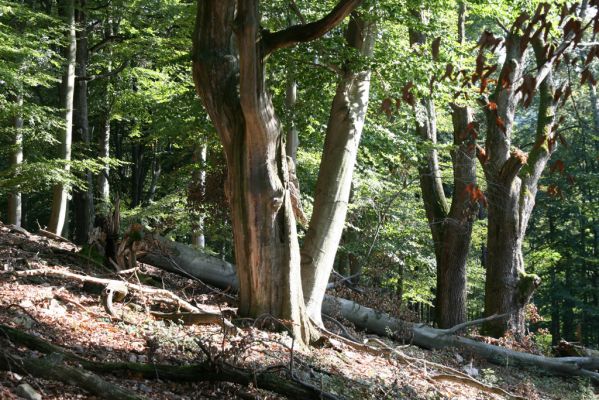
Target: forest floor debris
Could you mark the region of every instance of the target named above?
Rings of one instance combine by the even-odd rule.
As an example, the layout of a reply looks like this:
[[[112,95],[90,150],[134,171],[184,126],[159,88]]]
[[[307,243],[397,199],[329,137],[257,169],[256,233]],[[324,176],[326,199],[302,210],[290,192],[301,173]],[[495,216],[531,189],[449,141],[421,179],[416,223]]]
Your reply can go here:
[[[233,331],[224,329],[218,324],[188,325],[155,318],[150,312],[170,313],[176,311],[143,295],[130,294],[114,307],[120,319],[109,316],[102,305],[100,293],[88,292],[80,280],[63,279],[59,276],[34,276],[14,278],[8,273],[42,268],[95,278],[126,280],[132,285],[141,285],[169,291],[195,307],[217,313],[236,308],[229,296],[209,290],[198,282],[146,266],[135,274],[110,274],[96,264],[75,255],[79,249],[70,243],[20,231],[0,223],[0,324],[19,329],[72,352],[90,361],[168,364],[175,366],[195,364],[206,359],[206,351],[214,357],[253,371],[292,369],[295,379],[340,398],[361,399],[503,399],[507,393],[530,399],[594,399],[593,388],[583,379],[549,377],[514,368],[497,367],[454,350],[428,351],[409,346],[402,348],[403,360],[393,354],[379,355],[365,352],[342,341],[328,340],[325,346],[307,351],[289,351],[292,341],[285,333],[263,331],[253,324],[247,324]],[[156,399],[274,399],[283,397],[263,390],[225,382],[172,382],[165,379],[145,379],[133,372],[102,375],[102,379],[142,397]],[[0,399],[17,399],[20,385],[27,384],[45,399],[92,398],[89,394],[78,387],[12,371],[1,371],[0,376]],[[9,341],[0,329],[0,349],[14,356],[41,359],[43,353]],[[460,374],[469,375],[496,392],[475,387]],[[401,345],[385,339],[384,344],[391,348]],[[364,339],[364,335],[349,328],[352,335]],[[461,373],[451,375],[450,368]]]

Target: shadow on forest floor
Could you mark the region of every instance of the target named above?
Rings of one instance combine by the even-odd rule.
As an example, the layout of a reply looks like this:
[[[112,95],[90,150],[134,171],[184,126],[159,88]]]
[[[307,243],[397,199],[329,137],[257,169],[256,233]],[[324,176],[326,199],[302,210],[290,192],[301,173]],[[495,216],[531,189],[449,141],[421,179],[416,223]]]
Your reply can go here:
[[[589,386],[580,380],[548,377],[520,370],[492,366],[480,360],[468,358],[454,350],[427,351],[412,347],[402,348],[421,362],[403,363],[391,357],[369,354],[352,348],[341,342],[329,341],[325,346],[308,351],[288,350],[293,341],[284,333],[264,331],[251,326],[238,329],[232,334],[217,324],[199,325],[184,325],[168,321],[157,320],[146,312],[156,299],[130,294],[123,303],[114,304],[121,321],[110,318],[99,301],[99,294],[86,291],[80,282],[54,277],[11,277],[9,271],[42,268],[63,268],[79,274],[108,277],[111,273],[69,252],[77,249],[73,246],[41,237],[14,232],[0,222],[0,266],[4,273],[0,278],[0,323],[27,332],[93,361],[167,364],[176,366],[200,363],[207,359],[198,345],[198,339],[213,356],[251,371],[279,370],[288,372],[291,366],[296,379],[340,398],[365,399],[499,399],[504,397],[484,392],[461,383],[439,378],[439,374],[427,362],[436,362],[461,370],[466,366],[478,374],[478,379],[529,399],[590,399],[594,396]],[[283,397],[263,390],[225,382],[211,382],[176,383],[161,379],[144,379],[132,373],[102,374],[102,378],[152,399],[193,399],[208,398],[231,399],[274,399]],[[188,301],[216,310],[235,307],[234,301],[221,293],[208,291],[203,284],[149,267],[144,274],[126,276],[134,284],[138,280],[170,290]],[[81,388],[28,376],[21,376],[8,372],[0,372],[0,398],[15,399],[15,388],[25,380],[43,395],[44,399],[74,399],[88,396]],[[39,357],[40,353],[4,339],[0,330],[1,349],[17,354]]]

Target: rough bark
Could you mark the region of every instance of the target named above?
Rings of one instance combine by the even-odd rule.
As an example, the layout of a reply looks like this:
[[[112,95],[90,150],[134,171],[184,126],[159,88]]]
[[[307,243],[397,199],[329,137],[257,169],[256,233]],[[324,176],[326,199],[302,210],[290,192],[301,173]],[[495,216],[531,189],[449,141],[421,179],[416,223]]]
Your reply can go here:
[[[14,117],[14,134],[12,143],[13,147],[11,154],[11,167],[17,172],[23,161],[23,135],[22,131],[23,125],[22,109],[23,105],[23,97],[21,93],[16,96],[16,113]],[[20,227],[22,220],[22,196],[20,192],[14,191],[8,195],[8,223]]]
[[[291,27],[282,31],[271,33],[260,29],[259,1],[206,0],[199,1],[194,35],[193,72],[196,88],[220,137],[225,152],[228,170],[226,190],[231,209],[239,281],[240,315],[256,317],[266,313],[287,321],[298,342],[308,342],[315,333],[311,326],[305,307],[301,282],[300,259],[295,220],[290,199],[288,166],[281,127],[265,84],[264,64],[266,56],[274,50],[317,38],[337,25],[359,4],[360,0],[342,0],[328,15],[313,23]]]
[[[64,169],[67,174],[70,170],[69,163],[71,159],[73,112],[74,89],[75,83],[76,47],[75,0],[64,0],[63,5],[63,9],[65,21],[68,28],[67,35],[67,47],[65,53],[66,62],[64,75],[62,81],[62,103],[65,114],[64,113],[65,128],[62,132],[60,137],[61,149],[61,157],[66,163]],[[54,186],[53,191],[52,209],[48,229],[54,233],[58,234],[62,234],[67,214],[68,190],[63,183],[59,183]]]
[[[74,115],[73,138],[74,145],[78,151],[78,156],[85,160],[89,155],[88,151],[90,144],[90,139],[88,111],[87,70],[89,53],[88,48],[88,40],[86,28],[87,19],[86,14],[86,0],[78,0],[75,15],[76,23],[78,27],[76,35],[76,65],[75,72],[76,76],[74,92],[74,104],[73,111]],[[75,189],[73,193],[73,210],[74,224],[73,241],[78,244],[87,244],[89,240],[89,234],[93,225],[94,210],[92,173],[88,171],[81,176],[87,187]]]
[[[435,320],[442,329],[464,322],[467,316],[466,299],[466,265],[471,239],[472,225],[477,209],[477,205],[470,195],[476,184],[475,136],[471,125],[473,121],[472,112],[468,107],[452,104],[452,112],[454,147],[452,152],[453,178],[453,197],[450,207],[445,196],[436,146],[437,142],[436,113],[432,98],[422,98],[414,108],[417,135],[430,147],[419,168],[420,184],[425,209],[433,240],[437,269],[436,299]],[[411,45],[426,45],[426,37],[420,32],[411,30],[410,35]],[[465,5],[460,3],[458,26],[460,41],[463,41]],[[417,17],[422,21],[422,17],[419,13]]]
[[[510,148],[515,111],[522,94],[515,89],[521,80],[524,60],[524,54],[520,45],[521,37],[511,34],[507,37],[506,48],[507,57],[502,72],[512,84],[505,87],[499,86],[489,100],[497,104],[497,110],[487,109],[487,138],[486,145],[487,159],[483,165],[488,187],[488,202],[489,206],[487,243],[488,249],[488,261],[485,288],[485,315],[502,314],[516,310],[508,320],[498,320],[487,322],[483,327],[486,333],[496,337],[502,336],[508,327],[518,336],[525,334],[525,307],[540,281],[538,276],[526,273],[523,259],[522,246],[528,223],[534,207],[538,181],[555,147],[552,143],[555,139],[553,129],[557,104],[555,100],[551,70],[547,71],[538,85],[539,103],[535,144],[529,155]],[[543,54],[544,43],[539,39],[533,43],[539,70],[548,63]]]
[[[315,192],[314,209],[302,249],[302,282],[308,314],[313,321],[322,327],[321,305],[343,230],[351,188],[351,184],[357,153],[368,105],[370,85],[370,70],[354,71],[346,65],[337,88],[329,118],[322,157]],[[347,44],[358,51],[363,57],[371,57],[374,47],[376,31],[374,23],[353,12],[346,33]]]
[[[442,225],[441,251],[437,266],[436,321],[441,328],[446,328],[456,325],[465,321],[467,317],[466,297],[467,291],[466,280],[467,276],[466,265],[470,246],[473,222],[478,210],[478,204],[472,200],[468,188],[473,188],[476,183],[476,159],[473,135],[469,134],[464,138],[464,132],[468,132],[468,127],[472,122],[472,113],[470,108],[452,105],[452,113],[454,144],[455,148],[452,152],[453,178],[453,196],[449,212]]]

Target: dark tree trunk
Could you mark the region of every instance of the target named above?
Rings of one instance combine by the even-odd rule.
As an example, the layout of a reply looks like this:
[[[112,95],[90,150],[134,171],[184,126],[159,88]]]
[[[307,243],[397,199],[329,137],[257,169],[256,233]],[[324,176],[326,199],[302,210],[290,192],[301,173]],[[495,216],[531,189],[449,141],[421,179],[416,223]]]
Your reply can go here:
[[[139,140],[135,140],[132,144],[131,151],[132,162],[131,185],[131,208],[134,208],[141,204],[144,179],[144,149],[143,145]]]
[[[550,332],[552,336],[552,344],[553,346],[557,345],[561,338],[560,325],[560,311],[559,298],[557,292],[558,288],[557,273],[557,264],[551,267],[550,275],[551,283],[551,317]],[[555,224],[553,215],[550,211],[547,216],[549,224],[550,243],[554,246],[556,245]]]
[[[487,135],[485,159],[483,165],[487,181],[489,210],[487,243],[488,249],[488,262],[485,289],[485,315],[512,313],[508,320],[498,320],[487,322],[483,327],[484,332],[492,336],[501,337],[508,327],[518,338],[525,333],[525,307],[541,280],[537,275],[525,273],[522,246],[528,223],[534,207],[538,181],[555,147],[555,133],[553,129],[555,122],[555,114],[558,104],[554,99],[554,90],[551,70],[545,70],[544,75],[537,76],[539,95],[539,104],[535,144],[529,155],[511,149],[511,139],[516,108],[522,94],[515,89],[523,77],[524,55],[520,45],[522,38],[514,34],[509,34],[506,43],[506,59],[501,74],[514,84],[505,87],[499,86],[489,99],[496,104],[496,111],[487,106]],[[545,44],[539,38],[533,42],[539,72],[543,71],[547,65],[543,49]]]
[[[89,157],[90,137],[89,131],[88,108],[87,78],[88,52],[88,41],[86,27],[86,0],[78,0],[75,15],[75,19],[78,27],[77,31],[75,81],[74,106],[74,142],[80,157],[85,158]],[[74,232],[73,237],[75,244],[87,244],[89,237],[89,233],[92,229],[94,213],[92,173],[86,172],[82,177],[87,187],[74,190],[73,197]]]
[[[466,296],[466,264],[471,240],[472,224],[479,206],[470,194],[476,189],[476,163],[475,136],[472,127],[472,113],[470,108],[452,104],[453,135],[455,148],[452,152],[453,176],[454,187],[451,207],[448,206],[444,191],[436,146],[437,142],[436,113],[433,100],[427,97],[419,101],[414,108],[414,114],[418,116],[416,130],[419,137],[432,147],[425,156],[419,168],[420,184],[425,209],[433,240],[437,269],[436,302],[435,318],[438,325],[443,328],[454,326],[465,321],[467,317]],[[422,33],[412,30],[410,34],[411,43],[422,45],[426,44],[426,38]],[[460,8],[458,25],[462,39],[465,14],[465,6]],[[418,14],[418,19],[423,21],[422,15]]]
[[[467,292],[466,281],[467,276],[466,265],[471,241],[472,227],[479,205],[471,199],[469,188],[473,189],[476,182],[476,159],[473,135],[463,136],[464,132],[468,132],[468,127],[472,121],[472,114],[470,108],[452,105],[452,112],[454,143],[455,148],[452,152],[454,191],[450,210],[442,225],[441,250],[437,268],[437,279],[436,321],[441,328],[448,328],[466,321],[467,317],[466,296]]]

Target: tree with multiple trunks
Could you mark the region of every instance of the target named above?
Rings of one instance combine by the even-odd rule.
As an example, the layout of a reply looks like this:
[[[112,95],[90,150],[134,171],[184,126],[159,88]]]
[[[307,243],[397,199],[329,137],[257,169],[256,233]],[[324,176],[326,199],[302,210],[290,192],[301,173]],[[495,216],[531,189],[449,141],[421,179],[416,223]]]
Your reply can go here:
[[[319,38],[344,20],[362,2],[358,0],[343,0],[321,19],[307,24],[295,25],[277,32],[270,32],[260,27],[260,1],[209,0],[198,2],[197,19],[193,51],[193,73],[197,90],[219,134],[225,153],[228,170],[226,192],[231,208],[236,260],[238,266],[240,315],[257,317],[263,314],[269,314],[286,321],[297,340],[307,343],[317,335],[312,326],[304,301],[304,291],[310,292],[311,288],[303,288],[300,265],[300,252],[290,190],[289,168],[284,142],[284,136],[265,81],[265,67],[268,56],[276,50]],[[328,275],[317,280],[329,280]],[[335,150],[343,152],[343,147]]]

